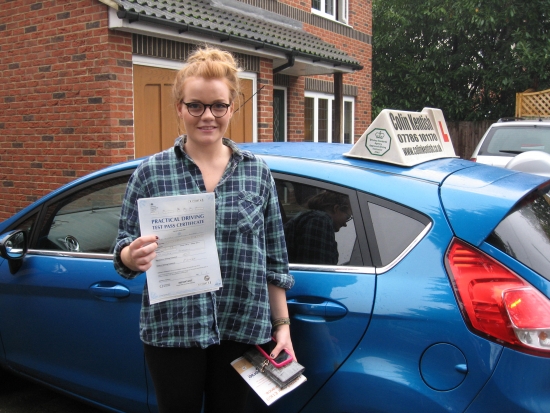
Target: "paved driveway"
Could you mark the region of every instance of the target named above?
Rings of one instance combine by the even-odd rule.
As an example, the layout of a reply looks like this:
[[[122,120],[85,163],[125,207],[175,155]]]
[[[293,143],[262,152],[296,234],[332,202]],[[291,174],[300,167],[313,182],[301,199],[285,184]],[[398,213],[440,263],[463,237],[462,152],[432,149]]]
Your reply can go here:
[[[101,410],[82,403],[41,386],[15,376],[0,370],[0,413],[99,413]]]

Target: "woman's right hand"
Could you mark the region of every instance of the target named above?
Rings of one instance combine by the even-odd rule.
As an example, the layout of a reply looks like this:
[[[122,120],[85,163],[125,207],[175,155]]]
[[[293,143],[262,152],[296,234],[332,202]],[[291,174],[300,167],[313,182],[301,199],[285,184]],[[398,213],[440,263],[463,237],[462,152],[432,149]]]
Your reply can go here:
[[[156,256],[157,243],[158,237],[154,235],[150,235],[146,236],[143,236],[136,239],[130,244],[122,249],[120,257],[125,266],[133,271],[140,272],[146,272],[152,265],[152,261]]]

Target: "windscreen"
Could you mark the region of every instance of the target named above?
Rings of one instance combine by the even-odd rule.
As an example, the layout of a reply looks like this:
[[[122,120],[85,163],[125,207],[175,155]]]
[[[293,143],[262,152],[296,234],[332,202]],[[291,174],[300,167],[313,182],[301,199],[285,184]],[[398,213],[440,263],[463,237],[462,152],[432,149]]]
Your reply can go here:
[[[526,197],[495,229],[487,241],[490,244],[513,257],[550,281],[550,186],[545,186]]]
[[[538,126],[520,126],[493,128],[493,133],[487,136],[480,150],[478,155],[497,156],[513,156],[527,151],[531,151],[535,150],[550,153],[550,127]]]

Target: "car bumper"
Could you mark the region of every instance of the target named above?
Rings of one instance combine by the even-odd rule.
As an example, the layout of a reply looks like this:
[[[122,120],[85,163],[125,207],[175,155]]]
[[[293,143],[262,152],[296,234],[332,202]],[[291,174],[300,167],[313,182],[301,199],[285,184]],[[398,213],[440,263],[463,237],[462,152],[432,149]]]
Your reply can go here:
[[[534,413],[545,413],[550,412],[550,358],[537,357],[519,353],[510,349],[504,349],[500,360],[491,378],[469,407],[464,413],[510,412],[517,413],[525,412]]]

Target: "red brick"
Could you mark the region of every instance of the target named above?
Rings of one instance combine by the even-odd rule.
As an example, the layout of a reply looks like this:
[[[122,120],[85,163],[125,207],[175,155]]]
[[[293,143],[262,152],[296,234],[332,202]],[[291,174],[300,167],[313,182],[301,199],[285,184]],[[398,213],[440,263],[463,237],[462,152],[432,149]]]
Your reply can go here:
[[[30,8],[37,0],[20,0],[3,3],[0,9],[0,21],[6,21],[6,28],[0,35],[0,48],[3,54],[0,64],[1,77],[0,96],[9,100],[0,99],[0,122],[3,126],[0,136],[0,201],[4,208],[0,209],[0,220],[5,219],[39,197],[73,179],[72,173],[79,176],[106,165],[134,158],[134,127],[119,121],[133,119],[133,90],[132,67],[118,66],[119,61],[132,62],[132,35],[108,30],[108,7],[97,0],[69,0],[43,1],[43,7],[34,11]],[[366,66],[362,72],[344,75],[344,83],[357,86],[355,132],[356,139],[370,123],[371,67],[372,46],[305,24],[303,29],[342,49]],[[258,75],[258,87],[264,86],[258,97],[258,141],[270,141],[273,137],[273,83],[272,62],[262,58]],[[288,100],[288,141],[303,140],[304,120],[304,78],[291,78],[287,92]],[[350,24],[354,29],[372,35],[371,0],[350,1]],[[307,12],[311,12],[311,2],[307,0],[278,0],[280,2]],[[96,82],[96,76],[104,74],[117,76]],[[101,98],[101,103],[88,104],[88,98]],[[36,26],[36,31],[25,33],[26,28]],[[320,79],[332,81],[332,76],[324,76]]]

